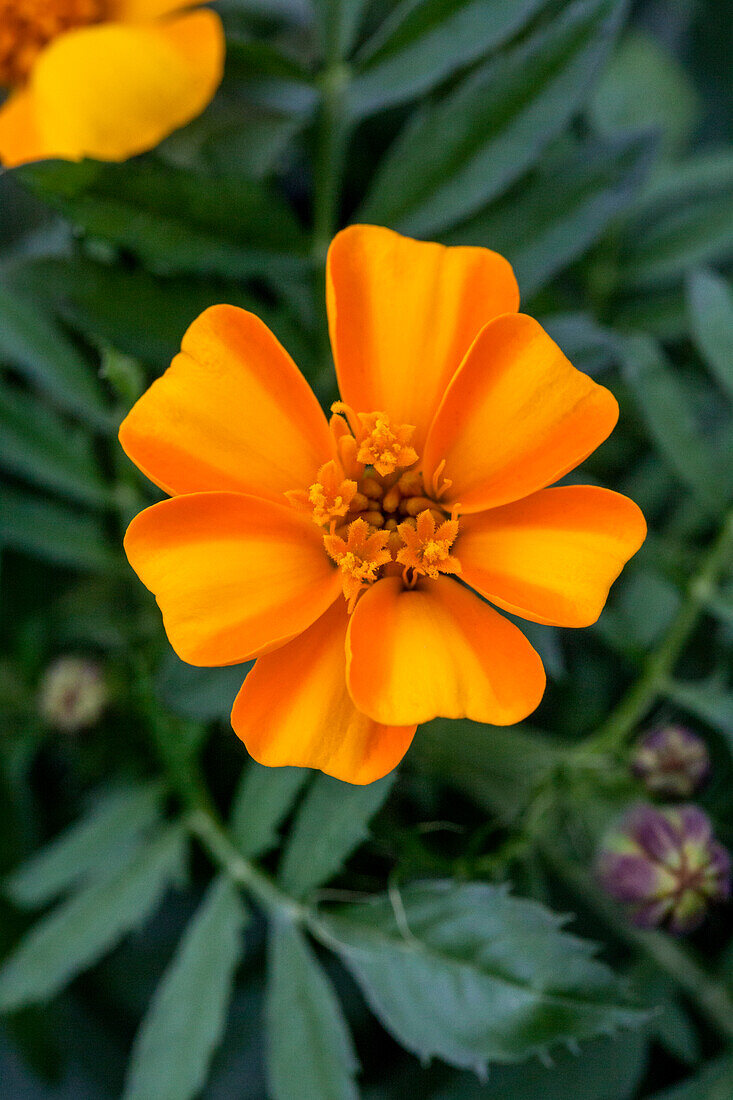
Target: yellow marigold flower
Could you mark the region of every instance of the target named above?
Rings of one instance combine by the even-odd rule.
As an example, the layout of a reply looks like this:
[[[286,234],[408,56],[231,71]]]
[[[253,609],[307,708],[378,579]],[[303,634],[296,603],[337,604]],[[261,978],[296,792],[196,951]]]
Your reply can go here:
[[[53,157],[76,160],[86,156],[116,162],[143,152],[202,112],[218,88],[223,73],[224,39],[220,18],[210,10],[187,11],[197,0],[0,0],[0,87],[10,91],[0,110],[0,164],[10,166]]]
[[[596,621],[615,577],[646,536],[639,507],[621,494],[590,486],[547,487],[575,467],[611,433],[619,412],[613,394],[574,368],[536,321],[518,313],[519,291],[509,263],[491,250],[417,242],[380,227],[353,226],[336,235],[327,258],[327,301],[332,346],[343,400],[334,405],[330,424],[296,365],[265,325],[250,313],[225,305],[210,308],[191,325],[170,368],[137,403],[119,430],[123,448],[141,470],[172,497],[133,519],[125,540],[129,561],[160,604],[168,636],[180,657],[193,664],[219,665],[259,658],[234,703],[232,725],[253,756],[263,764],[311,766],[353,783],[370,783],[395,767],[409,746],[417,724],[440,715],[502,725],[520,721],[538,706],[546,682],[541,660],[521,631],[490,604],[540,623],[580,627]]]

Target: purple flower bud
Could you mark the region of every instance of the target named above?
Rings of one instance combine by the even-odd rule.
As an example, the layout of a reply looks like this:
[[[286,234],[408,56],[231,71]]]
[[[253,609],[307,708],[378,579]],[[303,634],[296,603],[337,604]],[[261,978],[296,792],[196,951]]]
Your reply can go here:
[[[96,724],[107,702],[108,694],[100,666],[93,661],[70,656],[60,658],[48,667],[40,685],[38,701],[39,711],[51,727],[71,733]]]
[[[638,743],[632,761],[632,772],[645,783],[645,787],[652,793],[670,797],[688,798],[699,789],[709,774],[710,764],[708,752],[704,742],[696,735],[682,726],[670,724],[656,728],[644,735]]]
[[[710,820],[700,808],[690,805],[660,809],[647,804],[631,808],[605,838],[597,862],[597,872],[600,884],[607,894],[627,907],[632,921],[641,927],[656,927],[664,924],[673,932],[679,934],[691,931],[701,923],[710,903],[725,899],[730,896],[731,862],[729,854],[713,837]]]

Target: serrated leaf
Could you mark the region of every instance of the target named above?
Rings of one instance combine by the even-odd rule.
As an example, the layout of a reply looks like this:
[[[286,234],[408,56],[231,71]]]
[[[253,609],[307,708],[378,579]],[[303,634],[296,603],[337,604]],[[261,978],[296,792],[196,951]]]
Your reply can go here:
[[[32,927],[0,969],[0,1012],[12,1012],[52,997],[82,970],[86,969],[114,947],[124,935],[142,924],[158,905],[165,891],[180,874],[186,843],[185,833],[179,826],[170,826],[139,851],[115,873],[89,886],[60,905]]]
[[[653,149],[648,137],[633,137],[610,143],[563,141],[551,156],[545,157],[536,171],[499,202],[448,235],[445,243],[487,246],[507,257],[513,266],[523,297],[536,293],[558,272],[582,255],[601,235],[611,220],[630,204],[641,185],[651,164]]]
[[[661,169],[636,205],[623,236],[623,249],[619,283],[627,291],[672,283],[682,279],[687,272],[701,265],[723,261],[733,255],[733,153],[726,151],[703,154]]]
[[[661,347],[651,338],[640,335],[626,337],[621,346],[624,378],[634,395],[649,432],[659,452],[669,467],[708,509],[718,510],[731,491],[717,455],[694,420],[687,397]]]
[[[267,1000],[266,1006],[268,1033],[268,1073],[272,1100],[357,1100],[358,1094],[353,1078],[358,1066],[345,1019],[331,984],[299,929],[287,921],[275,921],[270,930]]]
[[[665,154],[681,150],[692,134],[699,117],[699,98],[682,64],[652,36],[639,30],[631,30],[623,38],[600,78],[589,103],[588,112],[590,122],[599,134],[609,136],[631,131],[656,129],[660,133]]]
[[[733,1091],[733,1056],[725,1055],[712,1061],[697,1073],[680,1084],[653,1094],[648,1100],[729,1100]]]
[[[236,695],[252,666],[252,662],[219,668],[204,668],[191,666],[181,661],[171,649],[166,654],[156,674],[155,684],[158,696],[168,709],[179,716],[200,721],[210,721],[216,719],[228,721]]]
[[[60,565],[84,571],[101,572],[120,572],[121,561],[108,547],[101,524],[92,517],[65,506],[8,489],[0,489],[0,549],[9,548]]]
[[[347,98],[348,109],[354,118],[363,118],[374,112],[412,99],[427,92],[459,69],[469,65],[502,45],[521,30],[545,4],[547,0],[414,0],[402,0],[365,45],[360,49],[356,62],[357,72],[348,89]]]
[[[90,437],[81,429],[64,422],[38,399],[8,386],[0,386],[0,466],[42,487],[91,506],[105,506],[110,499],[99,472]]]
[[[301,806],[291,830],[283,855],[279,870],[279,880],[283,888],[294,897],[301,898],[333,876],[368,834],[368,823],[387,798],[395,779],[394,773],[380,780],[363,786],[351,785],[324,775],[317,776]]]
[[[247,918],[237,890],[223,875],[211,884],[199,908],[187,927],[172,959],[156,990],[134,1042],[123,1095],[124,1100],[189,1100],[198,1095],[206,1080],[211,1059],[225,1027],[235,971],[241,955],[242,934]]]
[[[733,399],[733,293],[728,283],[714,272],[704,269],[691,273],[687,283],[687,303],[693,337],[702,356],[726,393]]]
[[[234,798],[231,814],[230,834],[242,855],[249,859],[257,859],[278,845],[280,840],[278,829],[291,808],[304,784],[311,774],[308,769],[291,767],[272,768],[263,766],[252,760],[246,765]]]
[[[370,192],[358,216],[360,221],[374,222],[419,235],[437,234],[472,214],[504,190],[533,164],[547,144],[561,131],[589,91],[595,75],[609,49],[624,5],[617,0],[575,0],[562,14],[522,44],[472,74],[444,100],[414,116],[392,146],[379,169]]]
[[[613,1039],[605,1038],[592,1041],[570,1051],[554,1050],[546,1065],[535,1059],[517,1066],[491,1066],[488,1082],[481,1082],[473,1075],[461,1075],[460,1083],[432,1095],[430,1100],[541,1100],[623,1100],[629,1100],[637,1095],[637,1089],[645,1068],[648,1041],[642,1033],[624,1032]]]
[[[4,891],[16,904],[29,907],[41,906],[84,881],[109,872],[138,845],[141,839],[160,818],[163,789],[160,783],[147,784],[104,794],[88,814],[22,864],[5,882]]]
[[[397,899],[381,896],[321,918],[331,948],[337,951],[361,988],[372,1010],[403,1046],[424,1060],[435,1055],[454,1065],[483,1072],[490,1061],[509,1062],[521,1060],[561,1042],[581,1041],[624,1026],[640,1026],[646,1014],[628,1003],[610,969],[592,957],[592,946],[562,931],[560,919],[539,904],[510,896],[501,888],[447,881],[409,885]]]
[[[58,324],[40,309],[37,301],[16,289],[7,274],[0,279],[0,358],[17,370],[61,408],[75,415],[96,429],[107,431],[114,425],[101,397],[98,382],[78,351]]]
[[[514,820],[527,805],[537,787],[563,759],[563,751],[541,735],[519,726],[510,728],[492,727],[464,720],[438,719],[421,727],[412,750],[417,765],[469,794],[477,804],[508,822]]]

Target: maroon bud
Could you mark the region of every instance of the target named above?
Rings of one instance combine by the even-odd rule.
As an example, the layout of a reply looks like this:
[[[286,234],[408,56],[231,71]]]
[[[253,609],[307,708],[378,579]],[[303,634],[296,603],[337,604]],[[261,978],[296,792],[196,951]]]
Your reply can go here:
[[[632,921],[642,927],[666,926],[675,933],[689,932],[701,923],[710,904],[730,896],[731,861],[728,852],[713,838],[710,820],[699,807],[691,805],[662,809],[647,805],[639,805],[630,809],[605,838],[597,862],[598,879],[606,894],[627,907]]]
[[[710,761],[705,743],[694,733],[682,726],[670,724],[658,727],[644,735],[637,744],[632,760],[632,772],[643,781],[648,791],[665,797],[688,798],[702,786],[710,771]]]

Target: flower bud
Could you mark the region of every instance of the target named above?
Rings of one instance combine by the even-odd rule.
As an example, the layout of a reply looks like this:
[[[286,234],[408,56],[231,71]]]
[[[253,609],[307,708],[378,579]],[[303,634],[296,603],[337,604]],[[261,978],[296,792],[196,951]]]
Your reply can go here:
[[[710,760],[705,743],[696,735],[683,726],[671,724],[656,728],[643,736],[638,743],[632,761],[632,772],[643,781],[647,789],[652,793],[670,797],[688,798],[698,790],[709,774]]]
[[[642,928],[665,925],[676,934],[690,932],[702,922],[709,904],[729,897],[731,861],[727,850],[713,839],[710,820],[702,810],[692,805],[661,809],[648,805],[640,805],[631,809],[605,838],[598,860],[597,870],[600,883],[607,894],[627,906],[633,922]]]
[[[107,702],[107,690],[100,667],[95,662],[81,658],[68,656],[60,658],[49,666],[44,675],[40,686],[38,703],[40,712],[49,725],[65,732],[73,732],[94,725],[98,720]]]

